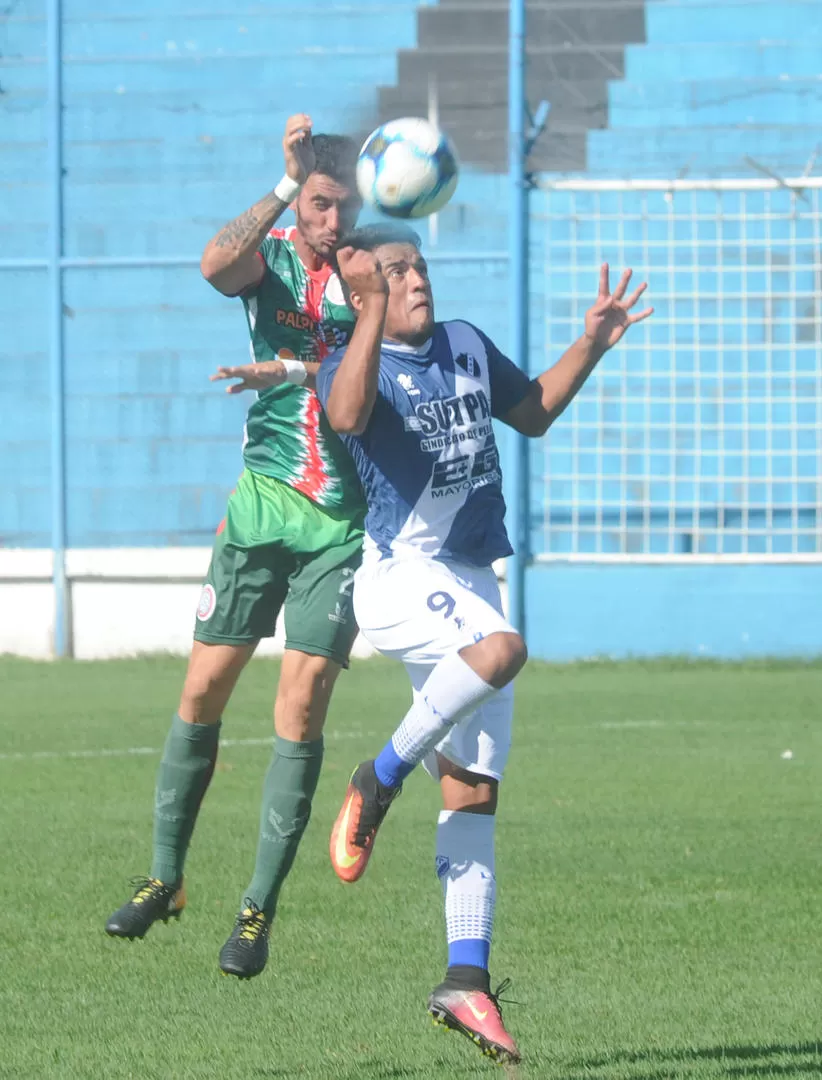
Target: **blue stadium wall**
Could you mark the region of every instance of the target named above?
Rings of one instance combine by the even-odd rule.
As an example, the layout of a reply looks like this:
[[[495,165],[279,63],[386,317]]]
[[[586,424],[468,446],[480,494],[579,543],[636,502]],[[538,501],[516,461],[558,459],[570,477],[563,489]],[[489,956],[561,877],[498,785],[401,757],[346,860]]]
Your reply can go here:
[[[216,228],[268,190],[281,172],[281,125],[291,111],[309,110],[318,129],[366,131],[376,112],[376,86],[395,80],[398,50],[415,47],[418,4],[402,2],[270,3],[225,12],[218,0],[147,0],[135,15],[89,0],[66,0],[64,7],[65,256],[79,258],[134,257],[146,266],[66,268],[64,305],[69,546],[79,547],[208,545],[239,467],[243,405],[208,386],[208,373],[246,355],[246,330],[238,304],[220,298],[203,283],[195,266],[151,266],[151,259],[195,257]],[[609,85],[609,128],[588,135],[588,171],[595,176],[675,175],[686,162],[692,176],[739,173],[746,154],[783,175],[800,174],[822,137],[822,6],[812,0],[747,3],[660,0],[646,5],[647,43],[626,48],[626,77]],[[822,652],[816,566],[583,565],[559,562],[532,566],[528,576],[529,644],[535,654],[552,658],[663,653],[728,656]],[[49,378],[46,270],[0,268],[0,418],[0,547],[46,548],[50,545]],[[43,260],[47,252],[49,206],[44,1],[18,0],[0,20],[0,259]],[[440,218],[438,252],[479,253],[477,260],[433,262],[440,315],[473,318],[503,345],[507,342],[506,179],[467,170],[453,205]],[[543,365],[543,322],[566,317],[550,304],[544,235],[534,235],[532,365]],[[535,457],[532,548],[562,554],[545,525],[545,486]],[[535,217],[544,217],[543,196],[535,196]]]

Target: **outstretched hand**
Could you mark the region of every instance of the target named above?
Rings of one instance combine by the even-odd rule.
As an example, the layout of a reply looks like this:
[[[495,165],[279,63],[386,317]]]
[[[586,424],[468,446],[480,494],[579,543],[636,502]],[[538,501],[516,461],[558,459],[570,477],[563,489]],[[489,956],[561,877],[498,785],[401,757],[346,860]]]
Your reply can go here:
[[[608,263],[601,265],[599,291],[596,303],[585,314],[585,335],[590,341],[604,352],[618,343],[624,335],[629,327],[648,318],[653,312],[653,307],[649,307],[637,313],[630,313],[648,285],[643,281],[626,299],[625,295],[632,275],[630,268],[624,271],[613,293],[610,292],[609,273]]]
[[[259,391],[284,384],[287,380],[287,371],[281,360],[273,360],[232,367],[219,367],[216,373],[210,376],[210,381],[216,382],[224,380],[235,379],[240,380],[226,387],[226,394],[237,394],[247,390]]]

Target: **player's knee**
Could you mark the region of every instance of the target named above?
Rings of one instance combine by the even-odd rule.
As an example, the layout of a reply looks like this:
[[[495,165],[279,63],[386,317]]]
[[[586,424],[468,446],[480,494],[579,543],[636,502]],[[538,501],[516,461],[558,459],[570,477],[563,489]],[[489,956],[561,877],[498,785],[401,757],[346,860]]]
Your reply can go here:
[[[501,688],[508,684],[519,672],[527,661],[528,654],[524,639],[517,632],[495,632],[470,648],[472,660],[469,660],[482,677],[494,687]]]
[[[528,657],[527,645],[521,635],[517,633],[506,633],[499,635],[505,639],[504,653],[506,666],[509,673],[509,678],[513,678],[520,671],[527,661]]]
[[[226,646],[205,646],[200,643],[195,643],[182,691],[179,711],[180,715],[186,722],[203,723],[214,723],[219,720],[232,692],[243,666],[253,651],[253,647],[237,648]]]
[[[184,721],[196,723],[213,723],[220,719],[227,697],[227,692],[223,685],[224,681],[216,673],[200,670],[189,672],[186,678],[181,697],[179,712]]]

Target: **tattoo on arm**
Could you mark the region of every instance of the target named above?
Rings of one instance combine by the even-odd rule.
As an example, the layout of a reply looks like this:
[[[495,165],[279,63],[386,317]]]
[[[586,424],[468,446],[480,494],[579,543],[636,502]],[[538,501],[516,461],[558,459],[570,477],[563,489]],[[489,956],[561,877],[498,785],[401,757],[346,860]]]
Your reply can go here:
[[[272,193],[254,206],[229,223],[218,233],[213,242],[215,247],[256,250],[275,221],[288,206]]]
[[[217,247],[231,247],[243,243],[250,235],[255,234],[259,226],[259,222],[252,210],[248,210],[226,225],[217,236],[214,242]]]

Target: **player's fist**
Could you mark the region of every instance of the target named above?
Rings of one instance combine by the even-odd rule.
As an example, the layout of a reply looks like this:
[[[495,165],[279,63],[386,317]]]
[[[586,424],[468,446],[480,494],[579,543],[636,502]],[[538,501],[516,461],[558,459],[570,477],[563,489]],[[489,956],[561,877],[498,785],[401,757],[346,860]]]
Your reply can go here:
[[[372,252],[346,247],[337,251],[337,258],[340,275],[348,287],[351,293],[355,293],[362,298],[374,295],[388,295],[388,284],[378,260]]]
[[[306,114],[296,114],[287,120],[283,142],[286,174],[293,180],[303,185],[314,168],[316,160],[311,138],[312,128],[311,118]]]

